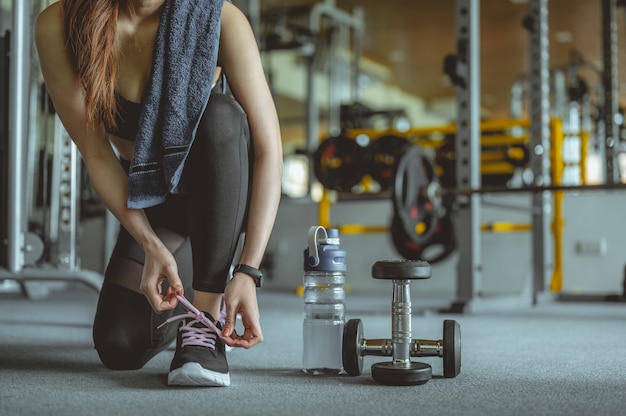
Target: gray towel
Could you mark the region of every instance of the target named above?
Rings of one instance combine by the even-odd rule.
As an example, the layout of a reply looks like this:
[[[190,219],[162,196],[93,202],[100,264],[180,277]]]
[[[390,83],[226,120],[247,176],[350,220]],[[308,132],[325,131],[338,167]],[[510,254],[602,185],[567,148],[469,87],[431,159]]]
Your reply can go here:
[[[194,139],[199,122],[208,102],[216,66],[220,32],[221,12],[224,0],[168,0],[164,6],[154,48],[152,74],[143,99],[138,131],[128,181],[128,208],[145,208],[164,202],[168,194],[184,193],[184,184],[180,181],[185,161]]]

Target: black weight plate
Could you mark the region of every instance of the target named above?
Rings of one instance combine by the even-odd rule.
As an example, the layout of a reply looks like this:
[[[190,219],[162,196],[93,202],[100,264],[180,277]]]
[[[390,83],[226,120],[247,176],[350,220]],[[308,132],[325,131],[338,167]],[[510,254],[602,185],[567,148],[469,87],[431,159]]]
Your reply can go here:
[[[392,242],[396,250],[403,258],[411,260],[424,260],[431,264],[436,264],[443,261],[456,251],[457,245],[453,224],[450,215],[446,214],[438,220],[433,236],[427,241],[423,243],[416,243],[412,241],[407,237],[404,229],[397,216],[393,217],[390,231]]]
[[[314,172],[317,178],[324,187],[341,192],[349,192],[351,188],[361,181],[365,173],[366,164],[365,161],[365,150],[351,138],[343,136],[338,136],[325,139],[319,146],[314,155]]]
[[[434,172],[434,167],[419,147],[410,147],[400,159],[394,180],[393,201],[394,215],[398,217],[409,239],[414,242],[421,244],[429,240],[435,230],[437,215],[436,208],[427,196],[427,190],[432,181],[437,181]]]
[[[358,376],[362,374],[363,362],[363,357],[361,354],[361,348],[363,337],[363,330],[362,321],[359,319],[349,319],[344,328],[343,334],[342,355],[343,367],[347,374],[351,376]]]
[[[367,173],[380,184],[382,190],[387,190],[393,185],[394,179],[401,156],[405,153],[409,145],[408,139],[403,137],[392,135],[385,135],[374,140],[368,145],[367,154]]]
[[[371,370],[373,379],[380,384],[396,386],[402,386],[419,385],[424,384],[432,378],[432,368],[429,364],[418,362],[410,362],[409,367],[400,366],[392,362],[380,362],[372,365]]]
[[[431,267],[428,262],[420,260],[386,260],[384,261],[377,261],[372,267],[372,277],[379,279],[390,279],[394,280],[409,279],[429,279],[431,276]]]
[[[461,368],[461,336],[460,325],[454,320],[444,320],[443,325],[443,363],[444,377],[449,378],[453,378],[460,374]]]

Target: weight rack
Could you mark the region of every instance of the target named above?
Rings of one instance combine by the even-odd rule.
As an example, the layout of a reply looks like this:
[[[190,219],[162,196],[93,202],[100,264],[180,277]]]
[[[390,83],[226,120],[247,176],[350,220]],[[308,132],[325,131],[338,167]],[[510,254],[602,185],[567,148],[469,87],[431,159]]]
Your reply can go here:
[[[479,1],[456,0],[457,53],[454,70],[458,81],[457,86],[457,174],[458,194],[463,196],[457,226],[460,235],[456,293],[457,297],[448,310],[461,313],[475,309],[484,299],[479,299],[481,275],[479,230],[480,194],[494,192],[529,192],[532,198],[531,248],[533,271],[531,292],[532,304],[536,304],[541,293],[545,291],[548,274],[552,268],[551,291],[558,292],[562,286],[562,229],[564,224],[562,214],[563,192],[568,191],[601,190],[619,190],[625,186],[607,180],[606,184],[589,186],[585,184],[584,156],[590,138],[585,128],[563,132],[563,119],[550,117],[550,85],[548,19],[548,0],[530,0],[528,17],[524,23],[529,35],[529,63],[530,139],[532,184],[519,189],[481,189],[478,180],[480,174],[479,141],[479,116],[475,110],[480,108],[479,58]],[[602,0],[604,29],[603,38],[605,65],[604,88],[611,90],[604,97],[604,122],[607,127],[607,136],[604,142],[607,159],[614,158],[611,147],[614,143],[616,120],[615,98],[616,72],[615,0]],[[578,134],[581,145],[580,171],[583,185],[572,186],[562,183],[563,161],[559,159],[564,136]],[[330,208],[333,199],[326,191],[320,205],[320,223],[330,225]],[[344,227],[343,232],[378,232],[386,227],[351,224]],[[614,175],[612,163],[606,163],[606,179]],[[550,247],[549,235],[552,230],[555,247]],[[563,110],[571,113],[571,107]],[[551,213],[555,216],[550,223]],[[554,257],[549,256],[554,249]]]
[[[1,248],[7,252],[2,258],[7,264],[0,264],[0,281],[7,280],[17,281],[29,297],[41,297],[47,295],[46,289],[39,287],[31,293],[24,283],[31,281],[75,281],[83,283],[99,292],[102,281],[102,274],[80,268],[77,247],[78,236],[79,160],[76,149],[55,115],[55,155],[56,159],[51,191],[54,201],[50,208],[50,261],[42,261],[44,243],[41,236],[28,231],[27,180],[26,152],[29,141],[29,119],[31,79],[31,13],[30,2],[14,0],[12,4],[12,33],[10,42],[8,119],[7,174],[3,180],[7,180],[6,223],[6,234]]]

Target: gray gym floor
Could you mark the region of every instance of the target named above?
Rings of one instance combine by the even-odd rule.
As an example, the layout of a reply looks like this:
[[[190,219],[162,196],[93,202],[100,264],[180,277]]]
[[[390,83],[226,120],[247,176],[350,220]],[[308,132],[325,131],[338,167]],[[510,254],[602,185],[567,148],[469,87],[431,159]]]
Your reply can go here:
[[[385,358],[365,357],[365,374],[358,377],[341,376],[320,378],[306,375],[300,369],[302,345],[302,299],[291,293],[259,291],[265,342],[250,350],[236,350],[229,354],[232,385],[227,388],[170,388],[166,386],[166,376],[173,349],[166,350],[140,370],[117,372],[104,369],[92,347],[91,326],[97,294],[80,286],[70,286],[42,300],[28,300],[16,293],[0,293],[0,415],[197,415],[395,415],[626,415],[626,303],[604,303],[546,302],[535,306],[511,307],[467,315],[413,314],[413,338],[441,339],[443,319],[455,319],[460,323],[462,334],[462,372],[456,379],[442,379],[442,363],[440,358],[421,359],[432,364],[434,378],[422,386],[394,387],[377,385],[370,376],[370,365]],[[348,293],[348,318],[362,318],[366,338],[390,338],[390,298]]]

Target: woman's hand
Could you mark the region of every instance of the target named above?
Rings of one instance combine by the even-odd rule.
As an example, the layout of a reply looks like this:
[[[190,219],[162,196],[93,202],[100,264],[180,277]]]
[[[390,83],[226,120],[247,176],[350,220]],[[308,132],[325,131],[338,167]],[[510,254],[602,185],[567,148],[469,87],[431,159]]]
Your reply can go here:
[[[263,341],[263,337],[260,325],[260,317],[256,294],[256,286],[253,279],[242,273],[236,273],[226,286],[224,296],[226,307],[226,315],[222,338],[226,344],[232,347],[242,347],[248,349]],[[236,332],[235,326],[238,313],[241,317],[244,329],[244,333],[240,335]]]
[[[160,244],[153,248],[145,250],[145,260],[140,288],[141,292],[145,295],[152,308],[157,314],[167,310],[173,309],[177,304],[176,295],[183,295],[183,285],[179,276],[176,262],[172,254],[164,245]],[[167,293],[162,294],[162,284],[166,279],[169,285]]]

